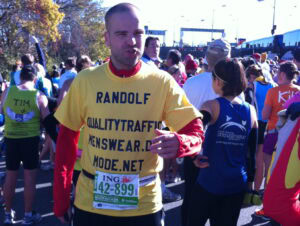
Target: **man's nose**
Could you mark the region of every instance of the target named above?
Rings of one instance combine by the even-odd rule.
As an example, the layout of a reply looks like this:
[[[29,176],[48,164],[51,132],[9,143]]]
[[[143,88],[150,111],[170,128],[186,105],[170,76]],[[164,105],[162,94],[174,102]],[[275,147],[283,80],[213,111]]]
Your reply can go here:
[[[128,38],[127,43],[128,41],[128,44],[133,46],[134,45],[136,44],[136,37],[135,39],[134,35],[129,35]]]

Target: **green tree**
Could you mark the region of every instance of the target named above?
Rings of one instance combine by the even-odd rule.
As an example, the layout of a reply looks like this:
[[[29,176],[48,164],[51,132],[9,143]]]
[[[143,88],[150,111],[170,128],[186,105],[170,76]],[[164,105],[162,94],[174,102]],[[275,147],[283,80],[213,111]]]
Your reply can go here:
[[[58,26],[62,21],[64,17],[63,13],[59,11],[59,6],[51,0],[27,0],[27,4],[26,7],[31,16],[20,20],[22,27],[32,34],[43,37],[43,38],[46,43],[50,41],[55,41],[61,37],[58,31]]]
[[[29,37],[31,33],[41,38],[46,45],[50,41],[55,41],[61,38],[58,29],[58,25],[62,22],[64,15],[63,13],[59,11],[59,5],[55,4],[52,0],[0,0],[0,47],[2,50],[2,55],[0,52],[0,58],[1,62],[0,66],[0,70],[8,72],[9,66],[13,64],[19,56],[26,52],[33,50],[32,46],[29,42]]]
[[[28,52],[35,53],[35,48],[29,40],[30,35],[34,35],[38,37],[45,53],[48,63],[50,69],[54,63],[58,63],[70,56],[78,56],[84,54],[89,55],[92,60],[103,59],[109,55],[109,51],[104,42],[104,33],[105,29],[104,22],[105,9],[102,6],[102,1],[86,0],[6,0],[0,0],[0,72],[7,75],[15,61],[22,55]]]
[[[71,1],[65,0],[59,0],[55,2],[60,5],[60,10],[65,13],[65,18],[60,26],[60,30],[63,35],[61,42],[59,44],[60,57],[64,59],[68,56],[76,56],[84,54],[88,55],[94,60],[101,58],[102,59],[106,58],[109,54],[109,51],[104,42],[104,30],[105,32],[104,20],[105,10],[102,6],[102,1],[84,0],[75,0]]]

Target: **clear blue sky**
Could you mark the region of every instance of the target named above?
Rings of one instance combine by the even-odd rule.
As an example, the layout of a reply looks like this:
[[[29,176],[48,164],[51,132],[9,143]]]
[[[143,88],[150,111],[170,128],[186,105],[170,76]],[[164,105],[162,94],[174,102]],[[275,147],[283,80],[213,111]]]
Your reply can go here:
[[[186,0],[182,1],[178,0],[126,0],[136,5],[142,10],[145,17],[146,22],[150,29],[157,30],[167,30],[166,39],[167,45],[172,45],[173,40],[179,41],[180,33],[180,27],[193,28],[212,28],[212,26],[216,29],[225,29],[226,39],[231,42],[235,42],[235,38],[244,38],[251,40],[271,36],[271,32],[273,21],[274,0],[265,0],[261,1],[255,0]],[[280,34],[291,30],[300,29],[300,0],[276,0],[275,23],[277,26],[276,34]],[[196,45],[205,43],[211,39],[211,33],[205,33],[185,32],[182,40],[186,43]],[[103,0],[104,7],[109,7],[124,1],[114,0]],[[214,38],[219,38],[222,34],[214,34]]]

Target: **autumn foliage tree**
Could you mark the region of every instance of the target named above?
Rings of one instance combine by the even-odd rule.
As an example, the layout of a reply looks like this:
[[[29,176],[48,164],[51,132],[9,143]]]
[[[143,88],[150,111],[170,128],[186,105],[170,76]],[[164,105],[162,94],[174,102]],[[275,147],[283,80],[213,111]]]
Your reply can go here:
[[[64,15],[63,13],[59,11],[59,5],[55,4],[52,0],[0,0],[0,47],[2,50],[0,56],[0,70],[9,71],[8,65],[12,65],[17,58],[22,54],[29,51],[32,46],[29,42],[29,38],[30,34],[40,37],[42,41],[46,44],[51,41],[56,41],[60,39],[60,35],[58,29],[58,25],[62,22]]]
[[[58,25],[62,22],[65,14],[59,11],[59,5],[55,4],[52,0],[27,0],[26,9],[30,12],[30,16],[24,18],[19,20],[23,28],[27,30],[30,33],[38,36],[43,37],[45,42],[53,41],[57,41],[61,37],[58,30]]]
[[[104,42],[104,33],[105,29],[104,22],[105,9],[101,6],[103,1],[85,0],[75,0],[71,1],[67,0],[58,0],[57,3],[61,6],[60,9],[65,14],[65,18],[60,26],[61,32],[64,34],[59,46],[60,54],[62,58],[66,58],[67,56],[74,55],[76,56],[84,54],[89,55],[93,60],[106,58],[109,54],[109,51]]]
[[[20,56],[27,52],[35,53],[35,47],[29,40],[30,35],[34,35],[38,38],[45,53],[48,63],[48,68],[51,68],[52,64],[61,62],[70,56],[78,56],[82,54],[88,54],[93,60],[102,59],[108,56],[109,52],[104,43],[104,30],[105,32],[104,19],[105,10],[102,6],[102,1],[86,0],[0,0],[0,72],[7,75],[11,71],[11,67]]]

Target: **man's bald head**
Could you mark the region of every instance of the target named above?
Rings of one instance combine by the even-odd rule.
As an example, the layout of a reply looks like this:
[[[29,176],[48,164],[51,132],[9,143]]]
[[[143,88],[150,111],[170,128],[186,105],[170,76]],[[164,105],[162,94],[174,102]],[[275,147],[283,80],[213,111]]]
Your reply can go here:
[[[109,23],[111,16],[117,13],[134,12],[139,11],[139,8],[134,5],[130,3],[120,3],[110,8],[107,12],[105,16],[105,25],[108,32],[109,28]]]

